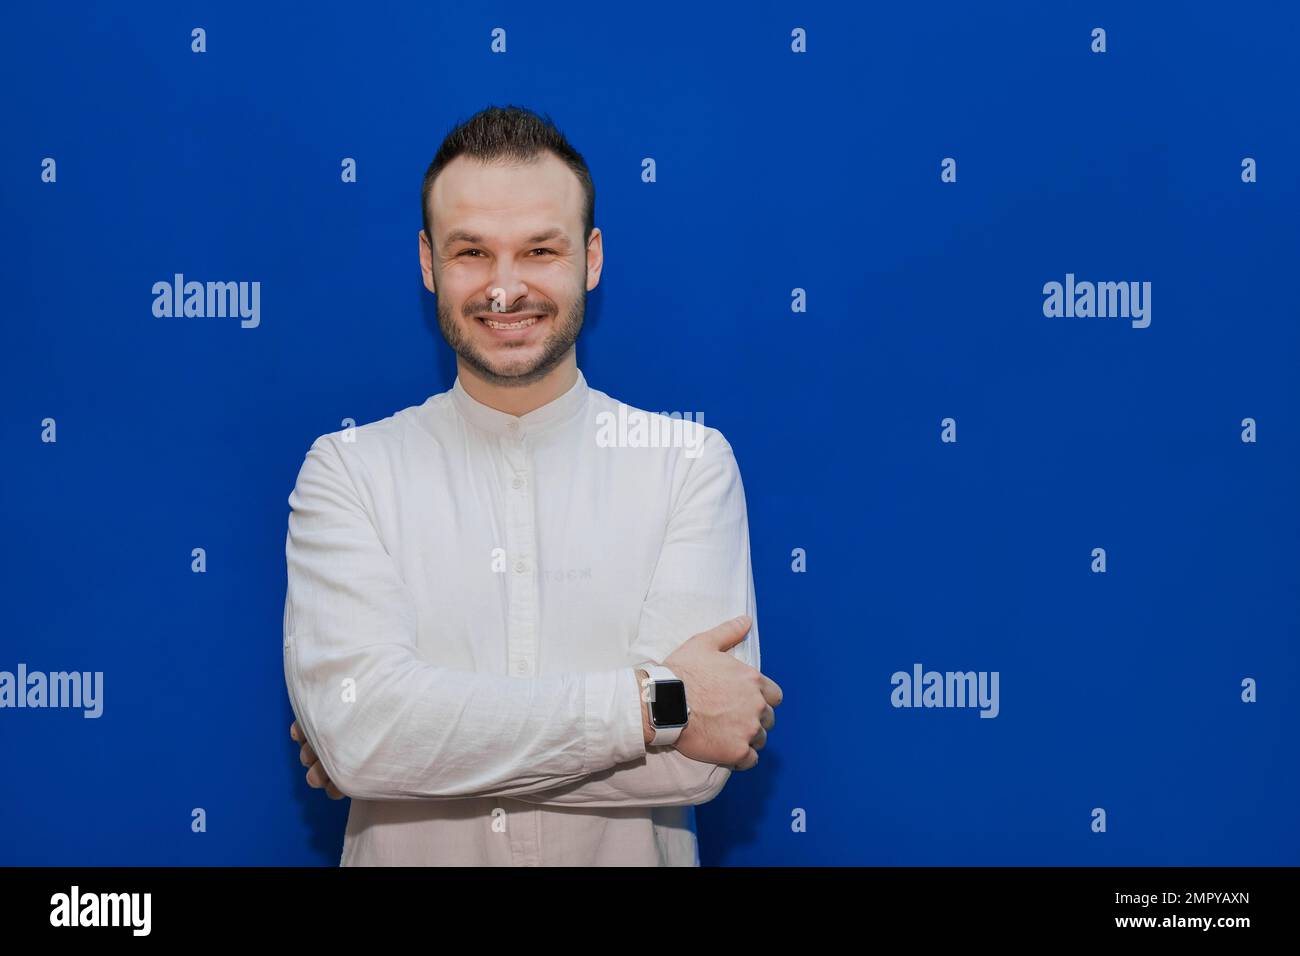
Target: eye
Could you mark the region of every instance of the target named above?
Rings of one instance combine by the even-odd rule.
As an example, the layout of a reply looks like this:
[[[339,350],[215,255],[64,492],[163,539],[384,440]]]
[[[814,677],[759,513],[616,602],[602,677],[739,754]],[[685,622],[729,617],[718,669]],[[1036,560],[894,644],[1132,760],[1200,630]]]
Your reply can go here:
[[[554,250],[547,248],[540,247],[530,251],[535,252],[542,252],[548,254],[556,254]]]
[[[475,249],[467,249],[458,254],[458,256],[465,256],[471,253],[479,253],[482,251]]]

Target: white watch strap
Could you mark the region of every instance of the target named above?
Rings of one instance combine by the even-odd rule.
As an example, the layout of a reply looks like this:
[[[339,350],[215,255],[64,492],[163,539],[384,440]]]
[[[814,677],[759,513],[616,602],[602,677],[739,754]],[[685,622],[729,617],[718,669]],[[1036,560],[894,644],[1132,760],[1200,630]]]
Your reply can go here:
[[[675,743],[685,726],[677,726],[666,728],[654,727],[655,733],[648,746],[666,746]],[[676,676],[668,667],[652,662],[646,662],[639,666],[647,672],[649,681],[656,681],[679,680]],[[687,711],[689,717],[689,705]]]

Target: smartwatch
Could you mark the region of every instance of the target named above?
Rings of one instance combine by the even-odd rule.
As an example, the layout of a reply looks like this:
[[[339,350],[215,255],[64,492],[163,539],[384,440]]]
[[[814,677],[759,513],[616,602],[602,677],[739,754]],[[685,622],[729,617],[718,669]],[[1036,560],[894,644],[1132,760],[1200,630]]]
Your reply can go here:
[[[654,736],[647,746],[664,746],[674,744],[688,722],[690,710],[687,704],[684,682],[679,679],[665,666],[651,662],[644,662],[639,667],[650,675],[641,684],[649,689],[649,694],[642,697],[647,700],[651,724],[655,731]]]

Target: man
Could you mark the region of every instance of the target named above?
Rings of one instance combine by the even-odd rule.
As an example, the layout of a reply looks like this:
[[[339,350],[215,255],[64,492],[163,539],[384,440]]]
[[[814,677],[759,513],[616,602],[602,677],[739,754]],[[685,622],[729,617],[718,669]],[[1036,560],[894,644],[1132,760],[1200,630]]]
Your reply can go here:
[[[436,297],[440,330],[458,356],[453,389],[349,433],[327,433],[311,444],[290,497],[284,630],[285,672],[309,783],[352,798],[341,865],[699,865],[693,807],[716,796],[733,770],[755,766],[782,694],[761,672],[744,492],[732,450],[718,430],[629,408],[588,385],[574,357],[588,292],[597,286],[603,265],[602,236],[594,226],[594,190],[586,164],[548,120],[514,107],[483,111],[448,134],[425,175],[420,256],[425,285]],[[617,440],[630,415],[672,441]]]

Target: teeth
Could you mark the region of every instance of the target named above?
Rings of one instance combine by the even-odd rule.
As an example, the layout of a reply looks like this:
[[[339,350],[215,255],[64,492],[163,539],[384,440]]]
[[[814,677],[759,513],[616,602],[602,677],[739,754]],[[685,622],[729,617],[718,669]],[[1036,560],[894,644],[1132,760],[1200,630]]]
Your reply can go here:
[[[482,320],[491,328],[503,330],[512,330],[526,328],[534,324],[539,320],[535,317],[531,317],[511,324],[496,322],[486,318]]]

